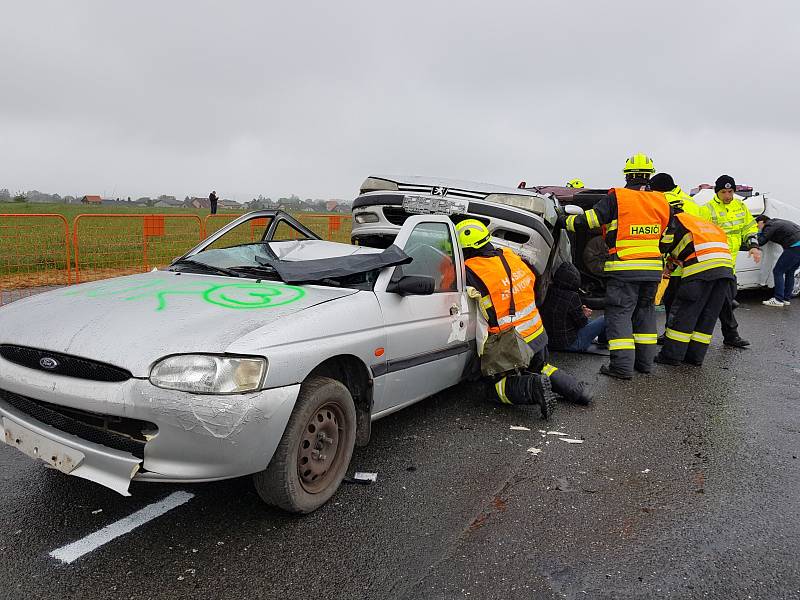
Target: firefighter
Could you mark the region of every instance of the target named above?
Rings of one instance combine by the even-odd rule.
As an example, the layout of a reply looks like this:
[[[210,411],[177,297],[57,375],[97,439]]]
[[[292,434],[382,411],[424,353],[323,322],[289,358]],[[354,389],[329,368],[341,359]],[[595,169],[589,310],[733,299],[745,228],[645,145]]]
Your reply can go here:
[[[500,401],[509,404],[531,404],[538,401],[545,419],[555,406],[554,398],[548,397],[548,388],[568,400],[582,404],[589,404],[593,398],[587,387],[548,362],[547,337],[535,300],[535,275],[517,254],[508,248],[497,249],[491,244],[489,231],[485,224],[475,219],[468,219],[458,223],[456,229],[465,257],[467,284],[480,294],[479,306],[481,315],[487,320],[489,335],[500,333],[514,327],[531,349],[533,356],[526,372],[500,375],[494,382],[494,389]]]
[[[670,205],[674,209],[709,220],[708,209],[695,203],[692,198],[676,185],[672,176],[667,173],[657,173],[650,180],[650,187],[652,191],[663,192]],[[678,292],[681,280],[682,269],[680,264],[671,260],[667,268],[670,268],[669,284],[664,292],[662,300],[667,315],[669,315],[672,304]],[[658,344],[663,344],[665,337],[661,335],[658,339]]]
[[[566,187],[568,188],[579,189],[583,189],[586,187],[581,179],[572,179],[566,183]]]
[[[602,365],[600,374],[627,380],[632,378],[635,371],[649,374],[656,351],[657,336],[654,299],[662,277],[663,261],[659,245],[663,231],[667,227],[670,216],[670,207],[663,193],[648,191],[648,180],[654,171],[653,162],[647,155],[637,154],[627,159],[623,172],[626,178],[626,188],[614,188],[591,209],[580,215],[561,216],[559,220],[570,231],[603,227],[604,236],[609,249],[609,256],[604,267],[606,278],[606,319],[608,343],[611,356],[609,366]]]
[[[736,186],[734,179],[728,175],[721,175],[715,182],[715,196],[706,206],[711,220],[727,234],[730,252],[733,258],[734,279],[729,282],[730,292],[726,297],[719,316],[722,327],[723,343],[727,346],[742,348],[749,346],[750,342],[741,338],[738,332],[738,325],[733,312],[737,286],[735,275],[735,264],[737,255],[741,247],[745,245],[757,265],[761,259],[761,252],[758,241],[758,227],[749,210],[742,200],[734,197]]]
[[[729,295],[730,281],[734,280],[733,261],[726,234],[722,229],[706,219],[682,211],[677,206],[660,248],[682,264],[682,274],[680,286],[668,317],[664,345],[654,361],[660,364],[677,365],[682,362],[700,366],[704,360],[722,304]]]

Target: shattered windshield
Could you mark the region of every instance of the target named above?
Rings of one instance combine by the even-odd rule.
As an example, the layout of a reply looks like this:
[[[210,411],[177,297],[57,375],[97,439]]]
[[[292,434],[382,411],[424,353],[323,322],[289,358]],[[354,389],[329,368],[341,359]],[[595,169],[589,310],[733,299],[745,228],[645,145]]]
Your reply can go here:
[[[381,269],[385,267],[410,262],[411,258],[394,245],[384,250],[317,240],[259,242],[202,251],[174,262],[169,269],[175,271],[188,271],[249,278],[276,280],[294,284],[306,283],[371,290]]]

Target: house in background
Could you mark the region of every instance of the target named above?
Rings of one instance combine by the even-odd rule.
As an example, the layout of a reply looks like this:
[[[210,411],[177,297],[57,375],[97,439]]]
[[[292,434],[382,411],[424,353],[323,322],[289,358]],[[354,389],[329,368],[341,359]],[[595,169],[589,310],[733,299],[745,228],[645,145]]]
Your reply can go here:
[[[325,209],[329,212],[333,212],[337,210],[339,203],[337,200],[330,200],[325,203]]]
[[[81,198],[81,203],[85,204],[98,205],[102,205],[102,199],[100,195],[86,195]]]
[[[235,201],[228,199],[222,199],[218,201],[218,207],[222,209],[240,210],[244,207],[239,203]]]
[[[183,205],[189,208],[200,209],[210,209],[210,200],[206,197],[193,197],[185,200]]]

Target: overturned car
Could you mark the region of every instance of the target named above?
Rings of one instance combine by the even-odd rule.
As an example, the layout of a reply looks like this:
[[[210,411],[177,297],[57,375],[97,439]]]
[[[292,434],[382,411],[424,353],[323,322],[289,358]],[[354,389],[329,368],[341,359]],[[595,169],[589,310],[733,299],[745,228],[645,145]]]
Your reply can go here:
[[[491,233],[493,244],[513,250],[532,268],[537,278],[537,301],[543,301],[553,273],[563,261],[571,261],[570,241],[566,233],[556,227],[559,208],[555,197],[535,191],[504,187],[490,184],[430,177],[373,175],[362,183],[359,195],[353,201],[353,225],[351,237],[354,244],[383,247],[390,244],[408,218],[417,214],[439,214],[448,216],[454,223],[467,218],[476,219],[484,223]]]

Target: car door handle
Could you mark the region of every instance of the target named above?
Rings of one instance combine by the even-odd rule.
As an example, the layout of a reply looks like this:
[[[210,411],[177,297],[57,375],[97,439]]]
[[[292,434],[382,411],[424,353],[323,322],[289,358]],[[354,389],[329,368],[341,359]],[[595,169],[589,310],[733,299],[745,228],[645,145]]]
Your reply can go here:
[[[457,315],[460,313],[460,309],[459,305],[455,304],[453,304],[450,308],[450,315],[453,316]]]

